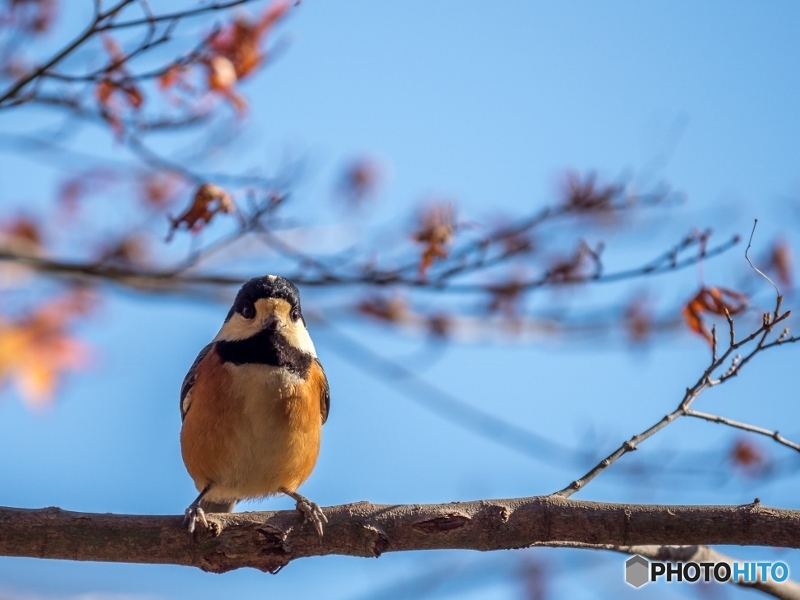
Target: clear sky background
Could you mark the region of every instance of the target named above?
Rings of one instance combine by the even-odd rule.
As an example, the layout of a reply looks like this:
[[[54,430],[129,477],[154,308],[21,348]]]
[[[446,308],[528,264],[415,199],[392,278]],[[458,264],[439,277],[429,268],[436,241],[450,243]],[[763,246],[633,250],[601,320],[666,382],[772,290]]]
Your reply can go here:
[[[628,235],[622,248],[608,250],[620,269],[659,254],[693,227],[711,227],[724,239],[736,232],[748,236],[754,216],[761,219],[756,239],[767,243],[778,231],[797,243],[800,139],[799,6],[793,3],[589,2],[320,2],[305,0],[280,31],[292,43],[276,63],[245,88],[252,106],[241,153],[225,159],[219,170],[274,160],[287,151],[309,161],[297,199],[313,216],[336,217],[328,200],[340,167],[354,156],[375,155],[388,169],[374,222],[395,224],[429,195],[452,196],[470,219],[478,220],[498,210],[521,215],[552,199],[564,169],[595,170],[608,178],[650,168],[685,194],[685,204],[659,213],[640,236]],[[0,399],[0,504],[18,507],[56,506],[79,511],[179,515],[196,494],[179,456],[178,389],[197,351],[214,336],[228,308],[222,304],[156,299],[116,290],[79,332],[96,348],[93,369],[69,378],[52,410],[43,415],[31,414],[11,390]],[[382,354],[399,359],[459,397],[570,446],[595,445],[607,452],[672,409],[706,366],[709,348],[689,334],[645,350],[607,341],[514,343],[479,342],[453,346],[428,365],[423,341],[344,320],[342,327]],[[518,573],[528,561],[548,561],[553,598],[635,597],[621,580],[623,557],[539,549],[482,555],[466,552],[387,554],[376,560],[336,557],[300,560],[273,577],[247,569],[218,576],[183,567],[97,564],[0,558],[0,598],[95,599],[330,598],[397,597],[416,576],[431,575],[433,596],[468,598],[519,598],[525,592]],[[526,496],[553,492],[583,472],[555,455],[534,460],[463,430],[404,398],[397,383],[371,379],[344,358],[332,332],[311,328],[332,386],[332,408],[317,469],[300,491],[324,506],[366,500],[378,503],[418,503]],[[741,504],[758,496],[768,505],[800,509],[797,475],[762,481],[739,475],[723,464],[706,480],[658,472],[658,465],[676,456],[696,456],[699,464],[734,438],[726,429],[701,422],[679,422],[643,446],[639,454],[654,468],[648,477],[623,478],[607,472],[577,498],[635,502]],[[758,359],[737,379],[703,396],[697,406],[799,437],[796,366],[800,349],[789,347]],[[52,198],[56,179],[34,176],[42,166],[4,152],[0,157],[1,217]],[[730,285],[743,270],[742,248],[704,266],[708,282]],[[72,3],[53,45],[79,31],[91,7]],[[697,282],[696,270],[665,278],[665,296],[689,297]],[[800,579],[798,553],[727,548],[739,557],[782,556]],[[0,119],[2,131],[29,129],[37,114]],[[758,440],[774,460],[799,466],[791,451]],[[274,499],[242,509],[291,509],[288,499]],[[688,586],[659,587],[660,598],[684,597]],[[620,299],[620,290],[608,289],[592,297],[599,301]],[[320,292],[304,289],[307,305],[313,308]],[[114,145],[94,131],[98,151]],[[769,289],[758,298],[769,304]]]

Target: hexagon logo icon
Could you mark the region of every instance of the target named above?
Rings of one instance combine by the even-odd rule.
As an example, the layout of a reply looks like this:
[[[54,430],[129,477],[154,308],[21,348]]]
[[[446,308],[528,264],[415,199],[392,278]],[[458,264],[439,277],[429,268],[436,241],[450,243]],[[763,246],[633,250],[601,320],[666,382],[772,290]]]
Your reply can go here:
[[[649,581],[649,561],[640,555],[635,555],[627,560],[625,564],[625,582],[638,589]]]

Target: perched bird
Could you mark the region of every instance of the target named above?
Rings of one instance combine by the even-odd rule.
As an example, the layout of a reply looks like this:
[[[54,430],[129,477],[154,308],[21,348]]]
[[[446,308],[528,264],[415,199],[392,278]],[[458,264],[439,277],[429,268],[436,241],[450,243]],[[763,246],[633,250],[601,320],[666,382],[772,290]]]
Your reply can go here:
[[[297,508],[322,536],[322,525],[327,519],[318,505],[296,492],[298,487],[309,477],[316,463],[320,446],[321,428],[328,416],[330,400],[328,383],[305,324],[297,288],[285,278],[269,275],[251,279],[241,288],[219,332],[211,343],[202,349],[185,377],[181,391],[180,409],[182,418],[181,447],[184,463],[200,494],[185,512],[188,529],[193,532],[198,522],[208,527],[205,512],[231,512],[237,501],[282,493],[296,500]]]

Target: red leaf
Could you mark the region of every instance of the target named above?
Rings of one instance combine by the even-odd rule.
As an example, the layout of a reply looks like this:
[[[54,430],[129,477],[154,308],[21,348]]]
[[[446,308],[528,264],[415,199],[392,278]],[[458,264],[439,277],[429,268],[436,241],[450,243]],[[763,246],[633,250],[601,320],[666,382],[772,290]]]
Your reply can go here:
[[[729,452],[729,458],[734,467],[744,472],[746,475],[755,476],[764,474],[770,470],[771,465],[768,457],[762,447],[754,442],[744,438],[739,438],[734,443]]]

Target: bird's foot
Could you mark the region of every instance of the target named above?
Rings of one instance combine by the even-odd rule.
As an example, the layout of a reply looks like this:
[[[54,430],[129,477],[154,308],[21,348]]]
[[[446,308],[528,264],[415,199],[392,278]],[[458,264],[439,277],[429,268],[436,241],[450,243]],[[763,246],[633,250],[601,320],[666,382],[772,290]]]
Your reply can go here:
[[[198,506],[192,505],[187,508],[185,512],[184,525],[187,527],[190,534],[194,532],[197,524],[202,523],[207,528],[209,527],[204,510]]]
[[[303,514],[304,522],[310,522],[314,527],[317,532],[319,537],[323,538],[323,523],[327,523],[328,520],[319,505],[298,493],[289,491],[284,489],[282,492],[296,500],[296,509]]]
[[[303,514],[305,522],[311,522],[317,532],[319,537],[323,538],[323,522],[327,524],[328,520],[319,506],[315,503],[305,498],[297,501],[296,509]]]

